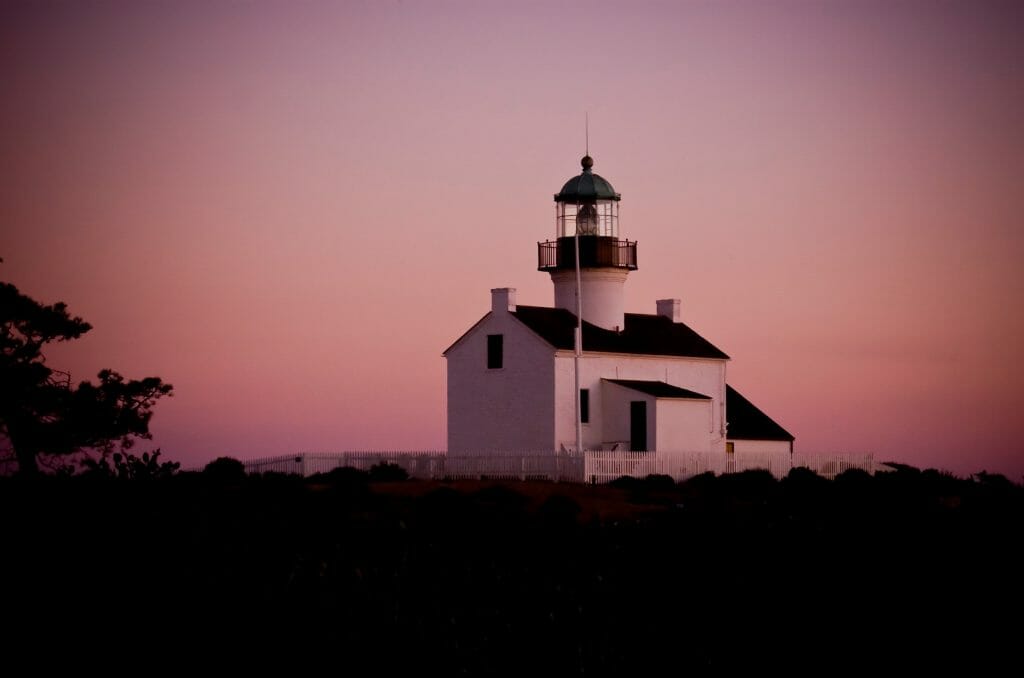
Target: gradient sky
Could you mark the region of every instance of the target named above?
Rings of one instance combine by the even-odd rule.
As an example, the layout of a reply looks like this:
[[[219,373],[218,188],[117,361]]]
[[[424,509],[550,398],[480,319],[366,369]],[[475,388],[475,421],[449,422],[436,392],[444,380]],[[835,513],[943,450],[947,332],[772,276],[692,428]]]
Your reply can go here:
[[[175,396],[156,407],[153,444],[189,468],[223,455],[240,457],[351,449],[444,449],[446,368],[440,352],[489,309],[489,288],[516,286],[521,304],[552,305],[552,283],[536,267],[536,241],[554,236],[553,195],[579,168],[588,113],[597,171],[622,194],[621,235],[639,241],[639,267],[626,284],[627,311],[653,313],[656,298],[680,297],[685,321],[731,356],[728,381],[794,434],[800,452],[854,451],[964,474],[982,470],[1024,476],[1024,234],[1024,4],[969,2],[406,2],[4,3],[0,13],[0,277],[43,302],[65,301],[96,328],[83,339],[48,351],[49,362],[83,380],[109,366],[132,378],[156,374],[175,385]]]

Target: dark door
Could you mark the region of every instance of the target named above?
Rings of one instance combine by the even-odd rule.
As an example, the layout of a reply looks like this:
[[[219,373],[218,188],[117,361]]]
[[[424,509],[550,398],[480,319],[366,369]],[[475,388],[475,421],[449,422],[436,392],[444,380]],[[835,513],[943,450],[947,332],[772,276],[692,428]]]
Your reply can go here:
[[[630,451],[645,451],[648,449],[647,444],[647,426],[646,401],[632,401],[630,409]]]

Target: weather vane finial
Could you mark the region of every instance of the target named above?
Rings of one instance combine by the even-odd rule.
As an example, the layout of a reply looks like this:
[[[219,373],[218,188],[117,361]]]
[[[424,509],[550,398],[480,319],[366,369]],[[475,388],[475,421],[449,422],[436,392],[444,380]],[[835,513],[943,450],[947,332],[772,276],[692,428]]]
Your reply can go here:
[[[585,112],[585,155],[589,156],[589,112]]]

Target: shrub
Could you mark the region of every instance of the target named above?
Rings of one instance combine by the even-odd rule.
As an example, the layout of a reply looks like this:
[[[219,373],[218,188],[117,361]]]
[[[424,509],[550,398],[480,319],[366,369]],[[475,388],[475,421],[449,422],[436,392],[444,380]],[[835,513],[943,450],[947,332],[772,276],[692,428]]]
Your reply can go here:
[[[675,481],[670,475],[664,474],[649,474],[644,479],[644,485],[648,490],[657,491],[669,491],[675,489],[676,485]]]
[[[177,462],[159,462],[161,452],[158,448],[151,453],[147,452],[139,456],[123,451],[107,455],[102,455],[99,459],[87,458],[82,463],[83,468],[82,475],[88,477],[116,478],[124,480],[138,479],[136,480],[167,478],[173,476],[179,469],[181,465]]]
[[[609,486],[625,490],[631,490],[637,487],[641,482],[640,480],[632,476],[627,475],[623,475],[609,482]]]
[[[369,471],[368,477],[371,482],[386,482],[403,481],[408,480],[409,476],[406,470],[397,464],[385,462],[381,462],[372,466]]]
[[[328,482],[332,484],[348,486],[353,485],[365,485],[369,480],[370,476],[368,472],[349,466],[341,466],[324,473],[315,474],[309,478],[310,481],[317,482]]]
[[[217,482],[238,482],[244,480],[246,473],[244,464],[240,461],[231,457],[220,457],[208,463],[204,468],[203,475],[206,477]]]

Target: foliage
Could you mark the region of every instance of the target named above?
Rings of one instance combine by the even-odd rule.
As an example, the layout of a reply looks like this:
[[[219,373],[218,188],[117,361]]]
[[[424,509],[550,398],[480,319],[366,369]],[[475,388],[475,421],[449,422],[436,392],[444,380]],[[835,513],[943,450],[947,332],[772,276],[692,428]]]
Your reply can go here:
[[[311,479],[322,479],[340,486],[365,485],[369,480],[369,476],[368,472],[349,466],[343,466],[332,469],[326,473],[314,475]]]
[[[203,475],[217,482],[238,482],[244,480],[246,476],[245,465],[240,461],[231,457],[224,456],[216,459],[208,463],[204,468]]]
[[[126,480],[160,479],[172,476],[179,470],[180,466],[179,462],[159,462],[161,452],[159,448],[150,453],[143,453],[140,457],[127,452],[117,452],[102,455],[98,458],[86,458],[82,463],[83,475]]]
[[[665,474],[649,474],[644,479],[644,483],[649,490],[660,490],[667,491],[675,488],[675,482],[672,476]]]
[[[609,486],[625,490],[631,490],[642,484],[641,480],[635,477],[627,475],[623,475],[609,482]]]
[[[380,482],[401,481],[408,480],[409,476],[406,470],[397,464],[385,462],[372,465],[369,471],[369,480],[373,482]]]
[[[172,386],[155,377],[128,381],[114,370],[99,371],[97,384],[86,380],[73,387],[70,374],[48,367],[43,350],[47,345],[77,339],[90,330],[91,326],[79,317],[71,316],[63,302],[45,305],[21,293],[13,284],[0,282],[0,437],[5,438],[16,457],[20,473],[31,475],[38,473],[41,460],[54,457],[63,458],[90,452],[99,453],[102,459],[116,450],[130,449],[136,439],[150,439],[149,424],[156,400],[171,394]]]

